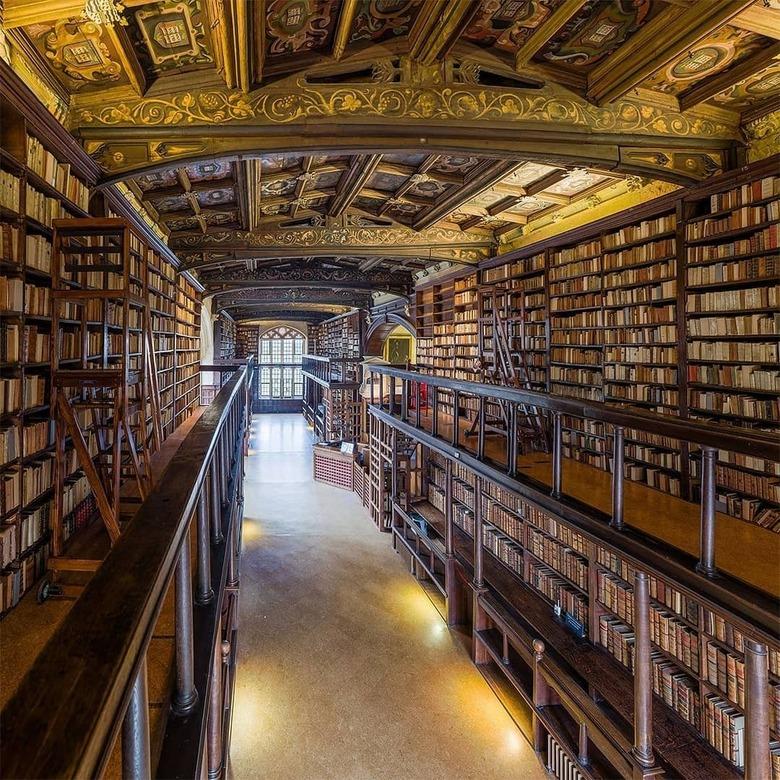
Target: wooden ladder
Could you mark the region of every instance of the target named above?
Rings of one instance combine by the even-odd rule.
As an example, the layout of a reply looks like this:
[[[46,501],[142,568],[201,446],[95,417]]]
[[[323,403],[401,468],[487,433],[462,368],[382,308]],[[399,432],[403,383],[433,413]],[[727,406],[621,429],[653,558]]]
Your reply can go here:
[[[481,380],[485,383],[532,390],[531,380],[524,349],[513,353],[510,347],[508,328],[510,324],[519,323],[522,329],[526,319],[524,300],[521,296],[519,315],[509,316],[509,291],[502,287],[491,286],[478,289],[478,342]],[[545,421],[535,407],[523,403],[518,405],[520,413],[517,418],[517,431],[521,452],[526,452],[530,447],[547,452],[548,444]],[[506,434],[511,423],[507,401],[489,402],[498,409],[498,413],[490,415],[490,423],[486,414],[486,434]],[[469,436],[476,435],[479,424],[478,415],[467,432]],[[492,354],[492,366],[488,367],[484,355]],[[513,354],[519,358],[519,366],[515,365]]]
[[[71,442],[79,469],[85,476],[94,499],[97,512],[112,546],[121,535],[121,504],[143,502],[151,487],[151,455],[161,447],[162,433],[156,366],[147,296],[147,267],[142,252],[134,251],[134,274],[131,268],[131,229],[124,219],[55,220],[53,237],[51,386],[50,397],[55,437],[52,556],[47,563],[52,577],[38,594],[77,596],[83,586],[56,583],[61,572],[95,572],[101,561],[84,554],[77,557],[65,557],[65,520],[71,508],[64,503],[68,464],[67,445]],[[77,357],[61,360],[63,336],[61,327],[78,327]],[[121,499],[120,488],[125,479],[134,479],[138,493],[131,499]],[[90,449],[90,435],[95,436]]]

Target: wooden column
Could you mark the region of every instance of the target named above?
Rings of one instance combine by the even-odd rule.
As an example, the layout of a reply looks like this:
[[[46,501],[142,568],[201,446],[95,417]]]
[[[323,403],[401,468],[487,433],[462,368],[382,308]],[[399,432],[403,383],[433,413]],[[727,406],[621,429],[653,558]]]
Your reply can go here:
[[[216,645],[213,649],[213,662],[210,682],[208,719],[207,728],[208,758],[208,775],[211,780],[215,780],[221,777],[223,771],[222,750],[223,691],[222,658],[221,643],[222,628],[220,619],[217,625],[217,638]]]
[[[615,426],[613,434],[613,462],[612,485],[612,514],[610,524],[615,528],[619,530],[623,528],[624,489],[624,429],[620,426]]]
[[[652,699],[653,693],[652,678],[650,634],[650,610],[649,581],[646,573],[637,570],[634,581],[634,619],[635,641],[634,678],[634,738],[633,753],[638,762],[645,767],[650,767],[655,763],[652,745]]]
[[[123,722],[122,737],[122,780],[149,780],[151,776],[151,761],[147,678],[146,661],[145,656],[138,669]]]
[[[746,717],[745,732],[745,780],[771,780],[772,775],[769,750],[770,732],[770,720],[768,674],[768,654],[766,645],[745,638],[745,713]]]
[[[199,698],[194,683],[194,649],[193,645],[194,633],[192,603],[191,561],[189,532],[182,541],[175,573],[175,636],[176,658],[176,686],[173,697],[172,710],[178,715],[185,715],[192,710]]]

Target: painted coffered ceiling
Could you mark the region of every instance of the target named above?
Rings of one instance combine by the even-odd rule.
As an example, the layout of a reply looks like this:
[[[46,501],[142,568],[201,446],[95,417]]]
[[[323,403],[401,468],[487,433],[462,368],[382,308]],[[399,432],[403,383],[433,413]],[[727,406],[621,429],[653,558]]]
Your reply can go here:
[[[363,303],[371,292],[409,293],[415,272],[445,263],[478,263],[538,218],[553,219],[577,202],[597,203],[603,192],[656,178],[676,183],[702,179],[739,161],[735,150],[743,140],[741,122],[780,108],[780,0],[155,0],[123,0],[123,25],[96,25],[83,16],[84,0],[5,0],[2,23],[16,52],[67,108],[72,131],[112,180],[126,185],[185,263],[240,319],[277,309]],[[292,297],[273,299],[267,287],[281,284]]]

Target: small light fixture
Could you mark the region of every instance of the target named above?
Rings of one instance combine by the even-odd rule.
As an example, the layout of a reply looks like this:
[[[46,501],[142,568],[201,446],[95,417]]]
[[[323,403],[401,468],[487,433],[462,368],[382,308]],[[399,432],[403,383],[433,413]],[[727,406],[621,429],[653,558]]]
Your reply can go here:
[[[101,25],[112,26],[118,24],[126,27],[127,22],[121,14],[125,9],[124,5],[116,0],[85,0],[84,16],[97,25]]]

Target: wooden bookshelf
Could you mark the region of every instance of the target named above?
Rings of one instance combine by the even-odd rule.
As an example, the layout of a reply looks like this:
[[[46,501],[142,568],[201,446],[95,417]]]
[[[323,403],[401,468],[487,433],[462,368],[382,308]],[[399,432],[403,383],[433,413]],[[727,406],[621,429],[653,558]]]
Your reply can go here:
[[[50,551],[54,434],[49,407],[51,373],[49,358],[55,335],[60,335],[60,365],[76,364],[80,354],[81,320],[61,314],[58,334],[52,334],[52,220],[90,217],[87,206],[101,217],[116,217],[110,197],[90,197],[95,175],[91,162],[77,145],[61,141],[58,128],[28,119],[15,105],[0,103],[3,120],[0,124],[0,615],[13,607],[45,571]],[[179,357],[176,350],[177,288],[186,282],[176,282],[174,267],[155,242],[140,240],[133,253],[137,272],[148,279],[148,300],[161,404],[162,431],[165,438],[174,430],[174,375]],[[68,511],[62,521],[63,543],[94,519],[96,506],[87,482],[77,463],[72,445],[68,442],[65,453],[65,491],[62,499]],[[99,312],[86,323],[87,344],[94,344],[95,361],[103,355],[97,336],[104,326]],[[88,430],[87,445],[91,453],[97,454],[96,432]],[[197,343],[198,322],[192,322],[192,343]]]
[[[215,358],[218,360],[232,360],[236,358],[237,342],[237,327],[236,323],[230,315],[225,312],[220,312],[215,323],[215,334],[214,338],[215,348]]]
[[[195,411],[195,407],[199,405],[200,393],[200,302],[198,293],[188,279],[180,275],[177,282],[176,299],[176,311],[175,352],[176,364],[174,386],[174,428],[178,427]]]
[[[534,383],[532,388],[581,399],[604,401],[689,418],[721,420],[770,431],[780,426],[780,314],[780,261],[778,257],[778,157],[711,180],[706,186],[685,190],[534,245],[484,264],[478,272],[477,287],[506,290],[509,327],[523,328],[523,335],[513,334],[512,347],[516,356],[523,350]],[[471,379],[453,356],[460,336],[456,319],[466,322],[478,315],[476,304],[467,306],[465,292],[474,284],[471,270],[458,277],[417,288],[415,299],[419,369],[444,376]],[[666,437],[626,430],[625,473],[628,478],[684,498],[697,500],[698,454]],[[780,476],[777,465],[742,458],[739,464],[721,462],[718,467],[719,510],[780,532]],[[600,422],[563,418],[563,456],[608,470],[612,469],[612,444]]]
[[[645,571],[649,580],[652,684],[657,706],[666,707],[672,722],[678,718],[708,746],[697,760],[717,769],[716,776],[737,777],[744,768],[745,711],[744,658],[746,638],[769,645],[769,684],[766,692],[770,710],[770,740],[777,740],[780,711],[780,646],[776,638],[715,607],[695,591],[671,581],[582,532],[581,528],[505,487],[477,475],[455,459],[451,461],[452,487],[448,492],[445,455],[426,446],[418,456],[427,467],[419,497],[412,496],[410,509],[396,513],[415,518],[429,537],[445,539],[445,517],[450,513],[461,543],[456,539],[456,559],[461,562],[463,550],[473,551],[475,530],[481,526],[486,568],[501,568],[501,577],[490,576],[488,588],[525,619],[534,621],[532,615],[548,613],[550,624],[556,623],[581,646],[584,640],[604,655],[604,673],[609,674],[609,657],[632,675],[634,667],[634,577],[637,570]],[[375,419],[372,425],[382,426],[381,435],[371,437],[371,463],[381,459],[383,442],[391,440],[392,426]],[[440,585],[449,596],[455,591],[446,576]],[[499,658],[507,658],[508,646],[498,643]],[[476,645],[487,639],[476,635],[480,618],[474,617]],[[516,601],[521,591],[525,594],[523,605]],[[512,677],[505,661],[503,673]],[[479,525],[474,512],[481,512]]]
[[[686,199],[685,256],[686,260],[685,333],[687,340],[687,397],[689,416],[777,432],[780,427],[780,268],[778,231],[780,227],[780,176],[771,174],[740,182],[707,195]],[[724,462],[722,453],[716,472],[719,509],[765,527],[780,531],[780,466],[741,457],[735,462]],[[691,461],[694,493],[698,485],[699,459]]]

